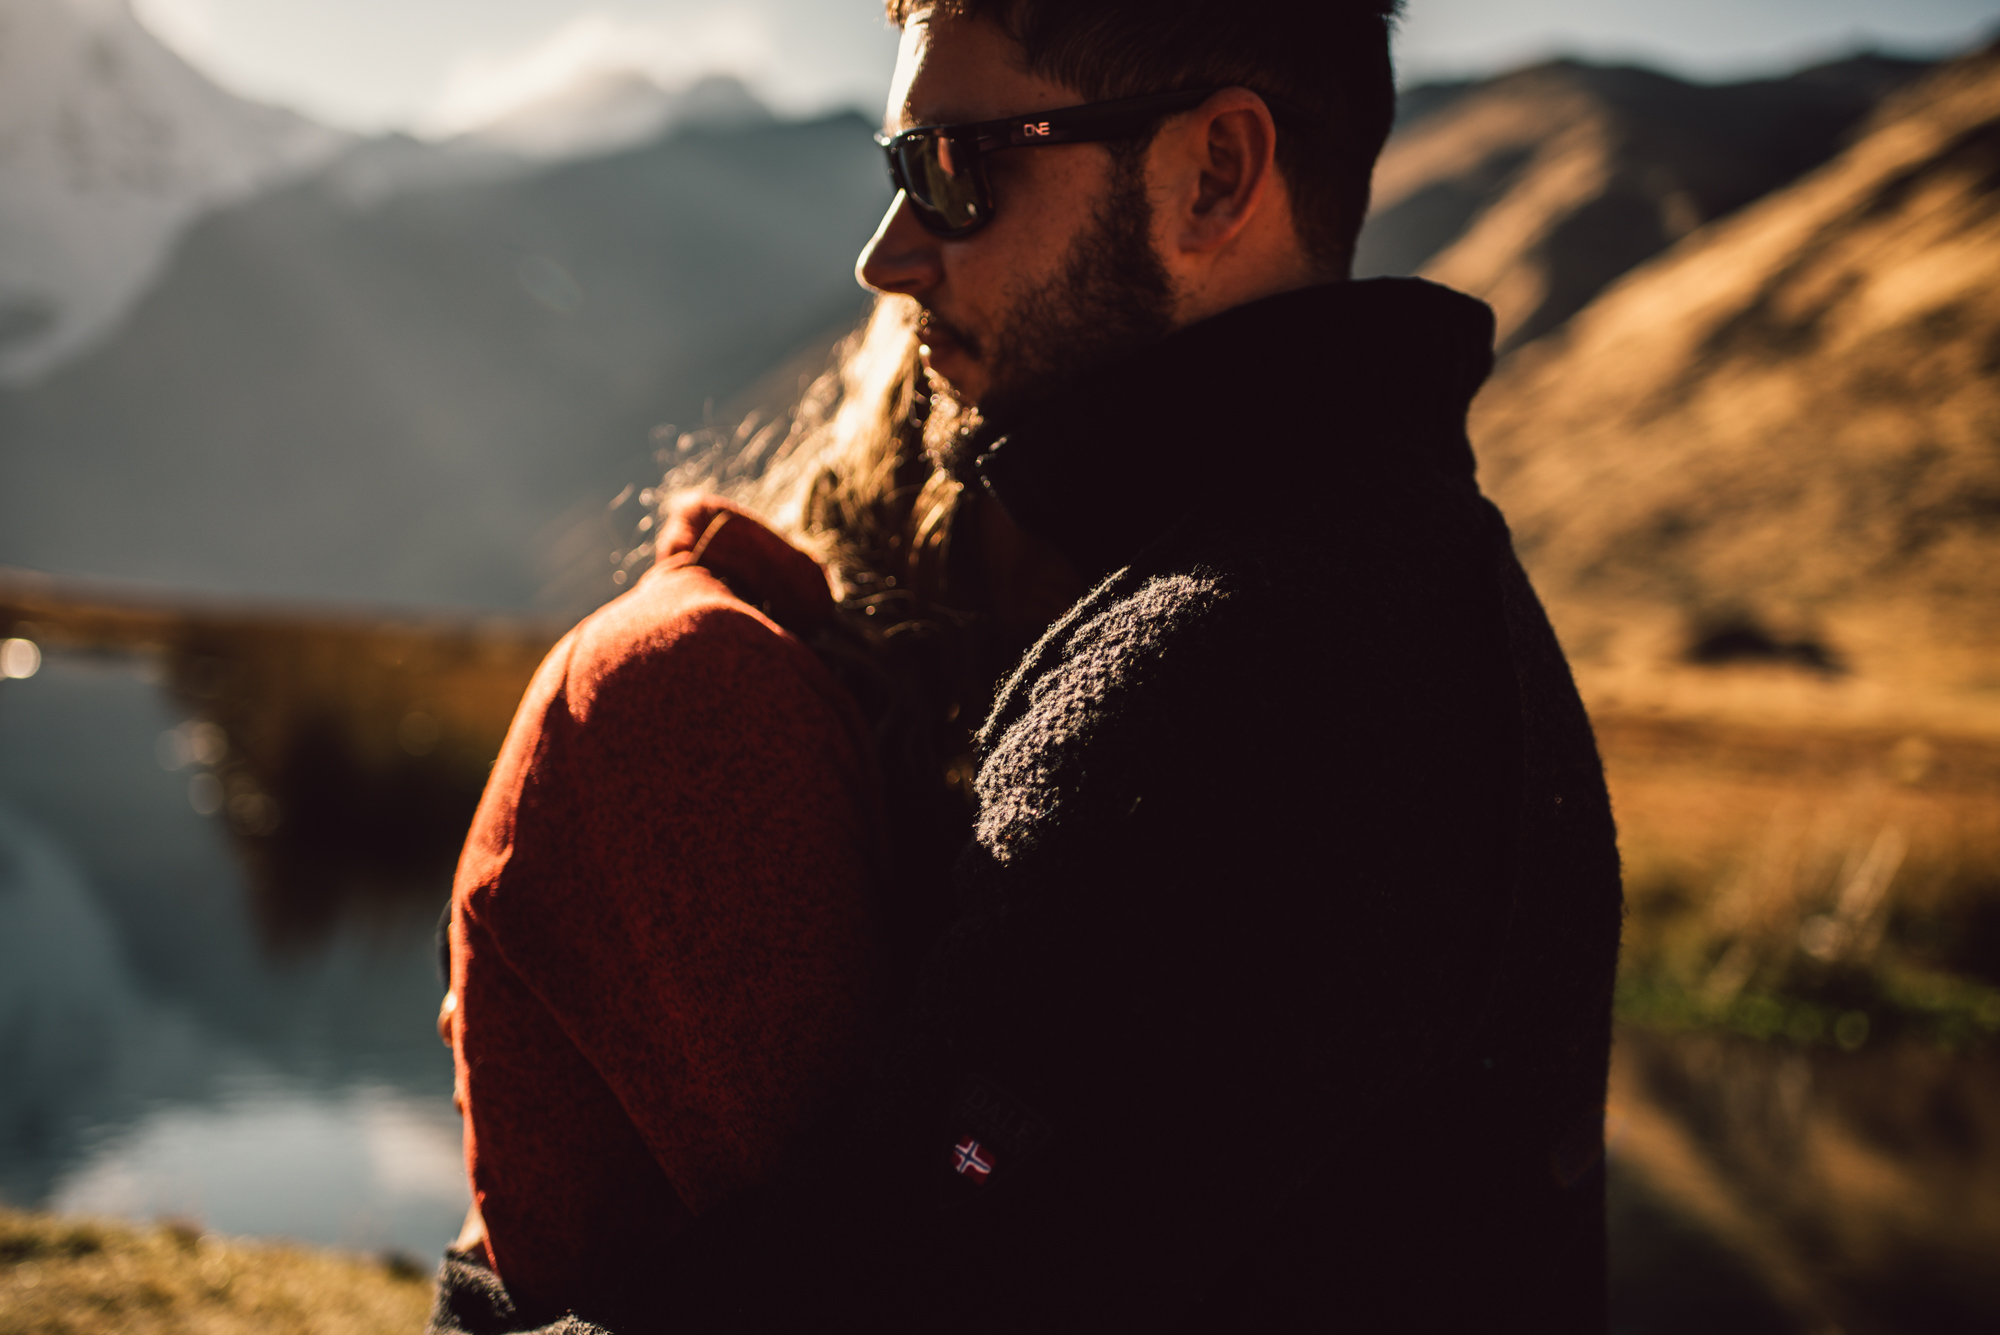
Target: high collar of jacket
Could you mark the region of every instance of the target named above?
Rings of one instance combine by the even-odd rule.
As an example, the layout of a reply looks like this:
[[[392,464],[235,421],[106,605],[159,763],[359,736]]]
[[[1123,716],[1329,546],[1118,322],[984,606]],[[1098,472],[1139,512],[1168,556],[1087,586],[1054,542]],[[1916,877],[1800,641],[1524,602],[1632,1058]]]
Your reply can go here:
[[[1231,309],[1109,364],[1008,421],[992,424],[1004,434],[976,461],[981,480],[1021,528],[1052,543],[1088,579],[1120,567],[1204,504],[1217,487],[1278,492],[1339,473],[1360,477],[1410,467],[1470,475],[1474,464],[1464,424],[1470,401],[1492,368],[1493,316],[1483,302],[1416,279],[1373,279],[1300,289]]]

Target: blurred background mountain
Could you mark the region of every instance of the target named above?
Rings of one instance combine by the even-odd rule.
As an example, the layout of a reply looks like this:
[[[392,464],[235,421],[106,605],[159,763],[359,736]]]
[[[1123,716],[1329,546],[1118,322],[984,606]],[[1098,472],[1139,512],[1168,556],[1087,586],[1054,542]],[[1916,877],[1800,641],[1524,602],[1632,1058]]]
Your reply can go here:
[[[93,15],[65,0],[9,0],[4,59],[35,78],[0,77],[5,207],[33,224],[0,231],[14,374],[0,389],[0,563],[220,595],[581,611],[612,593],[599,512],[624,483],[657,479],[653,427],[694,427],[803,347],[826,348],[864,309],[850,267],[888,197],[881,161],[858,114],[780,123],[736,80],[710,77],[672,94],[635,72],[604,73],[441,144],[396,137],[358,142],[220,92],[139,28],[120,5]]]
[[[221,90],[142,28],[123,4],[78,5],[61,0],[5,0],[0,5],[0,260],[0,383],[18,384],[35,377],[108,334],[155,278],[186,226],[205,211],[252,195],[325,162],[350,138],[290,113],[244,101]]]

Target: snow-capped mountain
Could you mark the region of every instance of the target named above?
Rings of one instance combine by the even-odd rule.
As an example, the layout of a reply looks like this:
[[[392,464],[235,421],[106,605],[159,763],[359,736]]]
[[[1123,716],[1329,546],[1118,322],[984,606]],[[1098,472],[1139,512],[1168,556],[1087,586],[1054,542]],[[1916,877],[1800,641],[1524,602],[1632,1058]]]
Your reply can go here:
[[[246,101],[214,85],[140,26],[126,0],[0,0],[0,384],[29,382],[109,332],[156,276],[185,226],[210,208],[242,198],[324,162],[350,140],[292,113]]]
[[[503,151],[539,161],[583,157],[632,148],[680,127],[738,128],[771,122],[772,114],[738,78],[712,74],[679,91],[670,91],[639,70],[604,69],[587,74],[556,93],[532,101],[465,134],[454,142]]]

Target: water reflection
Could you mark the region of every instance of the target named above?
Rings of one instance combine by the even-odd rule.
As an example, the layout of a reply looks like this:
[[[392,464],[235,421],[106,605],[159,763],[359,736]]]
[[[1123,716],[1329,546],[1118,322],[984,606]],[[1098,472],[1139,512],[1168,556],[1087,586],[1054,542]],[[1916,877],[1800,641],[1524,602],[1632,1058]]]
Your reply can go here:
[[[421,1257],[434,1255],[465,1207],[457,1119],[438,1103],[374,1085],[327,1091],[263,1071],[245,1071],[220,1081],[210,1102],[161,1106],[129,1126],[99,1134],[78,1166],[59,1180],[47,1196],[50,1209],[79,1214],[198,1218],[229,1233],[314,1238],[365,1250],[398,1249]]]
[[[33,678],[0,682],[0,1071],[0,1195],[15,1204],[139,1215],[190,1213],[215,1229],[435,1253],[465,1209],[448,1057],[430,1029],[438,992],[431,932],[449,877],[435,862],[358,898],[359,912],[342,912],[324,883],[353,887],[366,867],[321,863],[312,937],[293,936],[289,950],[267,949],[271,879],[254,894],[226,814],[205,816],[188,772],[161,766],[167,734],[203,744],[141,661],[50,652]]]

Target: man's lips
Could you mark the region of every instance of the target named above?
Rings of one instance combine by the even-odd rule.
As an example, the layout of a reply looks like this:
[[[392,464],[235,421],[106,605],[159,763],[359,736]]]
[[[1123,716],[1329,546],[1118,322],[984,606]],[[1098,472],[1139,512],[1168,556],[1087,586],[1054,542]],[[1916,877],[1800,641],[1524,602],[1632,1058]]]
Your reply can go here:
[[[977,358],[976,343],[947,321],[927,311],[920,318],[917,331],[922,353],[927,364],[930,368],[948,376],[948,372],[938,364]]]

